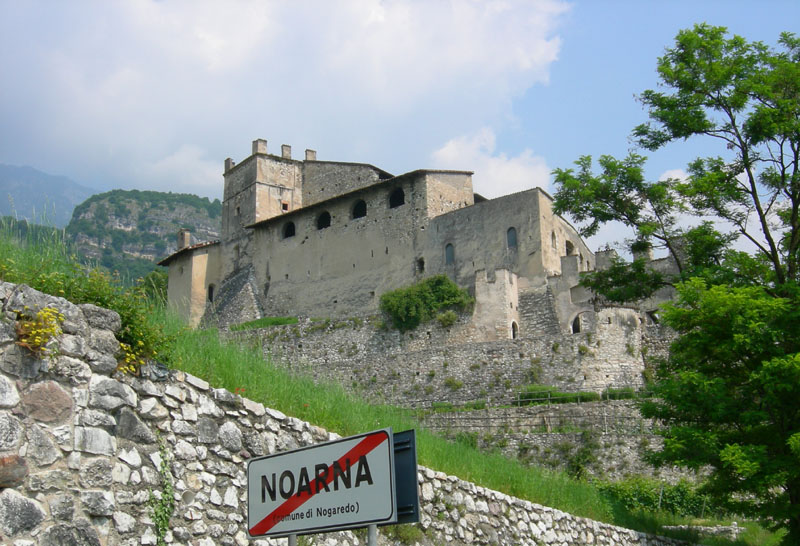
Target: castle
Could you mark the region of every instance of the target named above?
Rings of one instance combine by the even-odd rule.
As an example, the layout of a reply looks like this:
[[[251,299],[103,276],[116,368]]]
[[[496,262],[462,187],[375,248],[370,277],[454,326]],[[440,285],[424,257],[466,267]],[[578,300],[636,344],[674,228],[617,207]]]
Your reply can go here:
[[[330,317],[364,316],[378,312],[380,294],[443,273],[476,297],[473,315],[442,343],[451,345],[533,340],[561,345],[558,340],[582,332],[597,332],[600,319],[618,337],[604,348],[604,363],[592,373],[587,351],[577,355],[586,362],[569,373],[572,387],[598,390],[614,385],[641,385],[642,356],[621,354],[641,344],[646,315],[637,309],[598,309],[590,292],[579,285],[579,273],[601,267],[611,258],[609,252],[592,253],[572,225],[552,211],[552,198],[539,188],[488,200],[473,192],[471,171],[417,170],[396,176],[369,164],[319,161],[314,150],[306,150],[304,160],[292,159],[290,146],[282,145],[280,156],[269,154],[266,140],[254,140],[251,155],[236,165],[232,159],[225,159],[221,240],[194,243],[187,231],[180,232],[178,250],[159,263],[169,267],[168,293],[170,305],[194,326],[203,320],[226,326],[267,316]],[[608,361],[616,361],[616,372],[609,373]],[[524,355],[518,343],[509,353]],[[618,354],[607,357],[614,346]]]

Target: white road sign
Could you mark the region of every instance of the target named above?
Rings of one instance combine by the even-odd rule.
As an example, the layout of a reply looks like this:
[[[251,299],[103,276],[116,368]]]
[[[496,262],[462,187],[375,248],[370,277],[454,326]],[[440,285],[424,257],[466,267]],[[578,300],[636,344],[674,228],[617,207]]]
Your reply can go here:
[[[281,536],[396,522],[397,517],[395,503],[394,458],[391,429],[384,429],[327,443],[250,460],[248,464],[248,531],[251,536]]]

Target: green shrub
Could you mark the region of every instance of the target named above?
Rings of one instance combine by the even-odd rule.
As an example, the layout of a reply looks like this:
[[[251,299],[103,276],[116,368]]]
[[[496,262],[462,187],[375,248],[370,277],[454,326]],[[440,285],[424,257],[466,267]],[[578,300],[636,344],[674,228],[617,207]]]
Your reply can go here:
[[[699,517],[713,513],[720,515],[726,515],[719,507],[709,504],[709,498],[701,493],[698,486],[685,481],[681,481],[673,485],[642,477],[636,477],[616,482],[598,483],[599,489],[605,494],[631,511],[643,510],[651,512],[662,511],[668,512],[681,516],[690,516]]]
[[[448,310],[441,313],[437,314],[436,318],[442,327],[446,328],[451,326],[457,321],[458,317],[456,313],[452,310]]]
[[[624,388],[610,388],[603,392],[602,398],[606,400],[623,400],[634,399],[639,397],[639,393],[629,386]]]
[[[402,331],[412,330],[422,323],[433,319],[439,310],[451,307],[463,310],[469,308],[474,302],[467,292],[459,287],[447,277],[443,275],[437,275],[410,286],[385,293],[380,297],[380,309],[390,317],[393,326]]]
[[[524,387],[517,394],[517,405],[524,405],[571,403],[597,401],[601,399],[600,395],[594,392],[564,392],[558,391],[555,387],[533,384]]]
[[[459,389],[463,387],[463,382],[453,377],[448,377],[444,379],[444,385],[454,391]]]

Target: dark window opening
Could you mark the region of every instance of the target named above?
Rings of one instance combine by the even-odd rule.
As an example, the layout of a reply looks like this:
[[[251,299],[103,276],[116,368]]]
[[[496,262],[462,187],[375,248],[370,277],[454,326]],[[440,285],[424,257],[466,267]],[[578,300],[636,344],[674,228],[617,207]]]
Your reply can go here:
[[[449,243],[445,247],[445,265],[450,265],[454,264],[454,246]]]
[[[397,188],[390,194],[389,201],[389,208],[395,208],[405,204],[405,197],[404,192],[401,188]]]
[[[283,238],[287,238],[294,237],[296,233],[295,229],[295,225],[293,222],[289,222],[284,225],[283,230]]]
[[[519,331],[517,323],[512,321],[511,325],[511,329],[512,339],[517,339],[518,337]]]
[[[567,256],[572,255],[573,255],[574,251],[574,246],[571,241],[566,241],[565,246],[565,251]]]
[[[282,202],[281,206],[282,210],[283,211],[287,211],[289,210],[289,206],[288,202]]]
[[[320,230],[330,227],[331,223],[331,215],[326,211],[318,215],[317,222],[317,229]]]
[[[209,284],[207,291],[207,295],[208,301],[213,303],[214,299],[214,288],[215,288],[213,284],[211,284],[210,286]]]
[[[237,206],[235,211],[235,215],[238,216],[240,215],[240,208],[241,207]]]
[[[580,316],[576,316],[572,323],[572,333],[580,333],[581,331],[581,323]]]
[[[416,262],[417,270],[419,272],[424,272],[425,268],[425,262],[424,258],[418,258]]]
[[[367,212],[367,207],[365,201],[359,200],[354,204],[352,211],[352,219],[362,218],[366,216]]]
[[[516,248],[517,246],[517,233],[515,228],[512,227],[507,230],[507,245],[509,249]]]

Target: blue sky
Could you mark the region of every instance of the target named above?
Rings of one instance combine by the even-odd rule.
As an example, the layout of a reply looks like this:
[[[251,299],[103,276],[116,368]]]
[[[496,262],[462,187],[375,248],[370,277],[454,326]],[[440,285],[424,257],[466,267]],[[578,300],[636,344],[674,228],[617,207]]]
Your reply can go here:
[[[798,30],[800,1],[711,1],[407,0],[231,1],[0,1],[0,163],[30,166],[98,188],[152,189],[221,197],[223,159],[247,157],[252,139],[265,137],[273,154],[289,143],[298,159],[306,148],[317,149],[319,159],[372,163],[396,174],[419,168],[473,169],[475,190],[491,198],[538,185],[550,190],[552,168],[569,166],[579,155],[626,154],[630,130],[646,118],[634,95],[656,85],[655,62],[679,31],[701,21],[723,26],[748,39],[774,44],[780,32]],[[674,145],[652,156],[649,169],[652,178],[682,169],[691,158],[718,150],[693,142]]]

